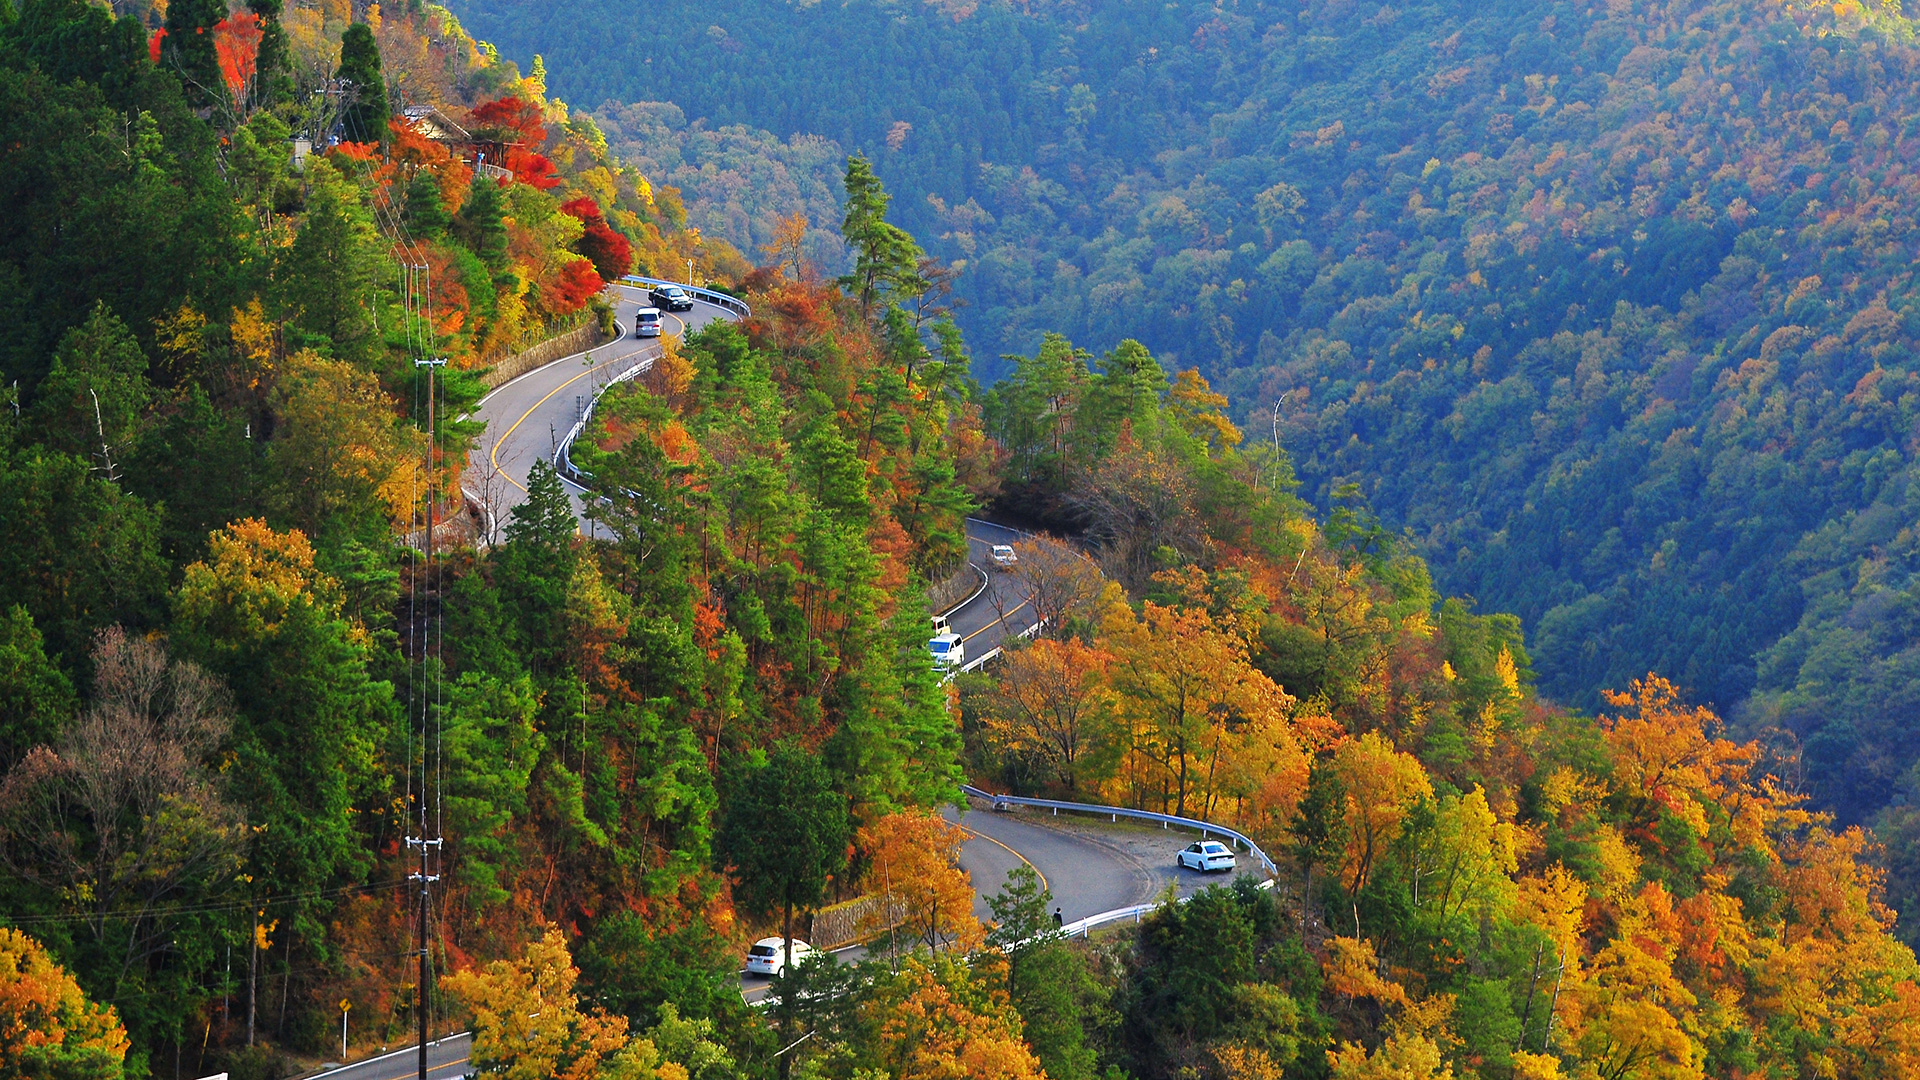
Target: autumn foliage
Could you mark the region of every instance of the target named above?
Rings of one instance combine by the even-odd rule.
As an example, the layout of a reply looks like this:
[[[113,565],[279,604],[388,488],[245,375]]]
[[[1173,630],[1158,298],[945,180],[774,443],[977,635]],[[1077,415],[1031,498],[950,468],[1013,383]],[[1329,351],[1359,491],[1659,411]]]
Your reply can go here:
[[[582,196],[562,204],[561,211],[582,220],[584,232],[575,250],[592,262],[595,270],[604,281],[616,281],[631,272],[633,260],[632,246],[626,238],[609,227],[598,204],[590,198]]]
[[[12,1076],[58,1076],[119,1077],[130,1044],[113,1008],[89,1001],[79,985],[35,940],[16,930],[0,928],[0,1073]]]
[[[1242,829],[1283,862],[1281,903],[1244,891],[1157,918],[1112,990],[1129,1004],[1123,1058],[1142,1075],[1278,1075],[1290,1062],[1319,1061],[1342,1080],[1441,1078],[1900,1076],[1919,1032],[1920,964],[1894,936],[1868,834],[1810,810],[1775,752],[1731,737],[1719,717],[1655,674],[1609,694],[1597,721],[1564,714],[1537,700],[1518,621],[1434,596],[1425,569],[1361,511],[1340,507],[1320,521],[1288,500],[1284,461],[1243,441],[1197,373],[1169,378],[1132,342],[1096,359],[1053,337],[998,392],[996,426],[1014,450],[1018,496],[1032,512],[1085,526],[1077,553],[1046,537],[1019,545],[1019,578],[1048,617],[1038,641],[1017,647],[962,695],[979,782],[1204,818]],[[1205,986],[1182,974],[1202,961],[1180,943],[1198,918],[1225,956]]]
[[[237,106],[244,106],[254,79],[260,43],[264,31],[259,17],[251,11],[243,10],[227,17],[214,26],[215,47],[222,81]]]

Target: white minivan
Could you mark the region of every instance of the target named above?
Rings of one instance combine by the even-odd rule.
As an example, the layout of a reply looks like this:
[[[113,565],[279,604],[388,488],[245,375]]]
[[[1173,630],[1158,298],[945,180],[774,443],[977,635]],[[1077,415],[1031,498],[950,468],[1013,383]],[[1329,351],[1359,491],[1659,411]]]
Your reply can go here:
[[[778,937],[768,937],[755,942],[749,949],[746,968],[749,973],[774,977],[784,973],[786,962],[785,939]],[[792,960],[796,967],[812,956],[814,951],[807,942],[795,938],[792,943]]]
[[[662,313],[658,308],[646,307],[638,310],[635,317],[635,337],[659,337],[662,331]]]

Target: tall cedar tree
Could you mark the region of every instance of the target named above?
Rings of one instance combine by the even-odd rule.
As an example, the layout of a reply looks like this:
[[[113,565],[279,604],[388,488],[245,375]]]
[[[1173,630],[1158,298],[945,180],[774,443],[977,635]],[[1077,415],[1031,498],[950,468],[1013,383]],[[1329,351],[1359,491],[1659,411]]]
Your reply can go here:
[[[353,93],[352,104],[342,112],[346,140],[359,142],[384,142],[388,134],[387,123],[390,112],[386,87],[382,72],[379,47],[371,29],[364,24],[355,23],[347,28],[342,38],[339,77],[351,86]]]
[[[269,106],[291,102],[295,94],[290,47],[286,31],[281,22],[283,0],[247,0],[247,8],[260,18],[263,32],[257,52],[257,95],[263,105]]]
[[[831,788],[829,774],[817,756],[797,744],[783,743],[761,763],[750,763],[735,771],[715,839],[719,862],[731,871],[735,904],[758,918],[781,915],[785,966],[791,967],[794,913],[817,904],[824,898],[830,879],[844,867],[851,829],[845,799]],[[782,1027],[792,1028],[788,996],[783,993]],[[782,1058],[781,1076],[786,1077],[790,1060]]]
[[[475,175],[467,199],[453,222],[454,233],[489,267],[498,268],[504,265],[508,253],[503,203],[499,185],[487,177]]]
[[[225,100],[212,27],[227,16],[226,0],[175,0],[167,9],[162,60],[180,79],[192,104],[204,106]]]

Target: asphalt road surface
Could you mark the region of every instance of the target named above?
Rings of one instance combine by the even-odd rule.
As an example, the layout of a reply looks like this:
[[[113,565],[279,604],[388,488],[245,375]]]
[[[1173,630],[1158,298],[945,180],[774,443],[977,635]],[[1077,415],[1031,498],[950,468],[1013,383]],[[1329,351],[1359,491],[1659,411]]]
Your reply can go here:
[[[1001,637],[1024,632],[1033,626],[1035,619],[1033,609],[1008,573],[994,567],[989,550],[993,544],[1011,544],[1026,538],[1026,534],[1008,527],[970,518],[966,522],[970,561],[985,578],[985,590],[949,614],[949,627],[962,638],[967,662],[974,660],[999,645]]]
[[[330,1080],[400,1080],[418,1075],[417,1047],[410,1046],[352,1064],[334,1068],[319,1074]],[[467,1072],[472,1036],[461,1033],[428,1044],[429,1080],[456,1080]]]
[[[617,320],[622,336],[593,349],[540,367],[500,386],[480,401],[474,416],[486,422],[486,430],[471,453],[465,483],[466,490],[489,508],[497,541],[512,509],[525,500],[527,479],[534,461],[544,458],[551,462],[559,440],[571,428],[595,393],[617,375],[661,352],[658,340],[632,337],[634,312],[647,305],[645,290],[617,285]],[[732,317],[724,308],[697,301],[691,312],[662,314],[667,333],[680,333],[718,318]],[[578,490],[569,486],[576,515],[579,519],[583,508]],[[584,530],[592,527],[582,520]]]
[[[975,890],[974,914],[985,922],[992,917],[985,898],[999,892],[1009,872],[1022,863],[1032,866],[1055,897],[1055,907],[1065,922],[1154,900],[1170,883],[1183,896],[1219,880],[1173,869],[1174,851],[1194,839],[1189,833],[1167,833],[1163,853],[1156,850],[1144,858],[1120,845],[1080,833],[1051,828],[1028,814],[998,813],[979,804],[963,815],[949,806],[942,814],[973,835],[961,850],[960,867],[969,873]],[[769,991],[770,979],[741,975],[741,995],[751,1003],[759,1001]],[[836,952],[841,962],[852,963],[864,958],[870,950],[857,946]],[[885,950],[883,942],[874,944],[873,950]]]

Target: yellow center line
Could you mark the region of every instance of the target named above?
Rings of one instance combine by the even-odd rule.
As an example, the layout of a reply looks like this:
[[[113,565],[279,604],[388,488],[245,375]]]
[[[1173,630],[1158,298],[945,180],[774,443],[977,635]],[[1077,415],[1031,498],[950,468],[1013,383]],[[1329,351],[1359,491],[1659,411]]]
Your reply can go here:
[[[957,827],[975,837],[992,843],[1013,855],[1023,863],[1033,869],[1038,878],[1043,890],[1050,891],[1050,887],[1043,872],[1021,853],[1002,842],[992,837],[979,832],[961,823],[956,823]]]
[[[489,460],[496,473],[523,491],[528,491],[524,486],[500,469],[497,459],[497,453],[503,443],[510,438],[522,423],[551,398],[580,380],[608,365],[631,357],[638,354],[629,354],[624,357],[618,357],[595,364],[553,390],[533,405],[518,419],[494,443],[489,455]]]
[[[1028,605],[1029,601],[1024,601],[1019,605],[1004,613],[998,620],[983,627],[962,639],[962,644],[966,643],[987,630],[997,625],[1003,625],[1010,616],[1017,613]]]
[[[576,382],[608,365],[630,358],[639,354],[631,353],[623,357],[617,357],[592,366],[556,388],[533,405],[500,436],[495,440],[489,455],[489,462],[495,473],[523,492],[527,492],[527,488],[502,470],[496,457],[502,444],[510,438],[522,423],[551,398]],[[680,333],[683,337],[688,330],[687,323],[675,314],[662,312],[664,317],[672,320],[680,326]],[[632,286],[620,286],[627,289]]]

